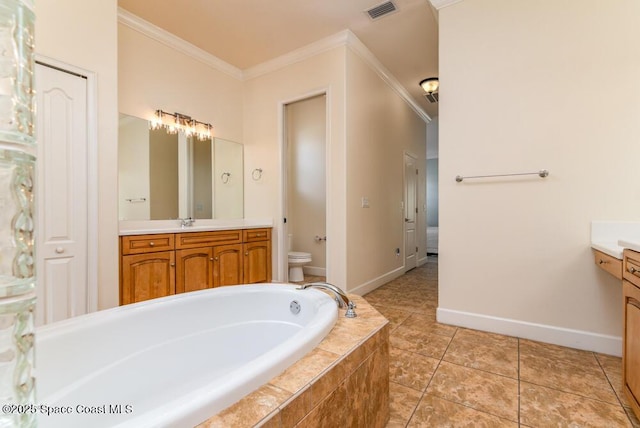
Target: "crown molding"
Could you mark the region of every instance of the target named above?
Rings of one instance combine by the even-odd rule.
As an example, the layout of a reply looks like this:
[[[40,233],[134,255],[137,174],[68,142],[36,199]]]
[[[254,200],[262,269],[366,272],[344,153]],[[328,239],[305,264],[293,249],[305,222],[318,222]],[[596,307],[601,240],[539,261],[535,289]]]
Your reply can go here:
[[[419,116],[427,123],[431,121],[430,117],[415,101],[408,92],[389,71],[357,37],[354,33],[349,30],[343,30],[333,35],[320,40],[248,69],[244,70],[243,77],[246,80],[258,77],[312,57],[329,50],[342,46],[346,46],[358,55],[371,68],[377,73],[379,77],[397,93],[412,109]]]
[[[427,123],[431,121],[430,117],[416,102],[408,92],[359,39],[349,30],[344,30],[278,57],[244,70],[244,71],[193,45],[178,37],[119,7],[118,12],[118,22],[154,40],[191,57],[213,68],[239,80],[246,80],[258,77],[309,58],[340,46],[347,46],[368,64],[379,76],[386,83]]]
[[[312,57],[327,51],[346,44],[347,43],[349,30],[344,30],[329,36],[280,56],[244,70],[243,75],[243,79],[251,79],[277,70]]]
[[[165,30],[160,28],[118,6],[118,22],[154,40],[191,57],[203,63],[208,66],[242,81],[243,75],[242,71],[238,68],[205,51]]]
[[[438,10],[462,1],[463,0],[429,0],[433,7]]]
[[[422,118],[425,123],[431,122],[431,118],[415,101],[409,93],[390,72],[356,36],[351,31],[347,30],[348,33],[347,46],[370,66],[378,75],[385,82],[411,107],[418,116]]]

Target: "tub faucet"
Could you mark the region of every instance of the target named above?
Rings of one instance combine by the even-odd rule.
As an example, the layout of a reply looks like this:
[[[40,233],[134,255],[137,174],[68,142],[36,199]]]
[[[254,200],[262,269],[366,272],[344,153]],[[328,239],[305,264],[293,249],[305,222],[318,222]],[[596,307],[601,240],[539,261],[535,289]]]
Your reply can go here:
[[[183,228],[192,226],[195,221],[196,220],[190,217],[186,217],[188,218],[180,218],[181,226]]]
[[[344,317],[355,318],[357,315],[354,309],[356,306],[354,302],[339,288],[336,286],[326,282],[313,282],[311,283],[303,284],[296,288],[299,290],[304,290],[308,288],[318,288],[330,291],[334,294],[336,302],[338,303],[338,307],[341,308],[348,307]]]

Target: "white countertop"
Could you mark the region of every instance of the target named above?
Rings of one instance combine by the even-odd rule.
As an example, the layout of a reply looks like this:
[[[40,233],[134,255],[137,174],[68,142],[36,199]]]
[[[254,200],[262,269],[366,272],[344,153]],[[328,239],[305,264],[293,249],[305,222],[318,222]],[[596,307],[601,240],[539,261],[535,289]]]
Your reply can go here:
[[[237,229],[245,229],[269,227],[273,227],[273,223],[272,219],[244,219],[222,220],[203,219],[201,220],[196,220],[192,226],[184,227],[180,227],[180,220],[152,220],[148,221],[122,220],[119,223],[119,236],[132,235],[170,233],[196,232]]]
[[[640,252],[640,222],[615,222],[593,221],[591,224],[591,248],[598,250],[604,253],[621,260],[623,257],[623,252],[624,248],[629,248]]]

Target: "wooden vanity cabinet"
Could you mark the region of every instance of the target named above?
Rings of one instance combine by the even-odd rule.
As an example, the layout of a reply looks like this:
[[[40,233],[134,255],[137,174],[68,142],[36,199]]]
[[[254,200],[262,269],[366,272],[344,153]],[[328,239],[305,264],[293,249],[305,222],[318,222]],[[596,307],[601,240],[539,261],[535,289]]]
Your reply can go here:
[[[594,263],[600,268],[604,270],[618,279],[622,281],[622,260],[618,259],[614,257],[597,250],[593,250],[594,256]]]
[[[189,232],[176,234],[176,240],[178,272],[176,288],[181,292],[191,291],[225,285],[242,284],[241,266],[236,268],[233,261],[234,257],[238,259],[235,263],[241,263],[242,230],[225,230],[223,231],[197,232]],[[230,247],[239,246],[236,256]],[[241,275],[235,274],[238,269]]]
[[[175,294],[175,267],[174,238],[173,234],[164,234],[160,235],[126,236],[121,239],[120,297],[122,305]]]
[[[177,250],[176,253],[177,264],[176,269],[176,291],[179,293],[200,290],[213,287],[213,273],[212,269],[213,255],[213,249],[210,247],[202,248]]]
[[[242,244],[228,245],[214,247],[214,257],[213,280],[214,287],[230,285],[241,284],[245,282],[243,276],[243,248]]]
[[[247,283],[271,282],[271,228],[231,230],[200,232],[188,232],[172,234],[125,236],[121,238],[121,275],[120,304],[126,304],[177,293],[200,290],[214,287]]]
[[[249,284],[252,283],[271,282],[272,278],[271,261],[271,229],[253,229],[243,231],[243,235],[244,267],[243,272],[244,282]]]
[[[640,253],[625,248],[623,263],[623,307],[624,321],[623,348],[623,388],[625,396],[636,416],[640,417]]]

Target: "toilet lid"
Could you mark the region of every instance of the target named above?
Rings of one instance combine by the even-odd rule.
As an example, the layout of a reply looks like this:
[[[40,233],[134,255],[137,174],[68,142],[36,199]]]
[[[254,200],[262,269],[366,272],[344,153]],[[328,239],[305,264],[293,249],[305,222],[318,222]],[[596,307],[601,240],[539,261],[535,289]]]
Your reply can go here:
[[[290,252],[289,251],[288,256],[290,259],[297,259],[310,258],[311,256],[311,254],[306,252]]]

